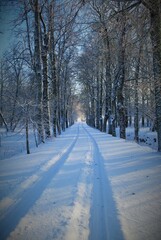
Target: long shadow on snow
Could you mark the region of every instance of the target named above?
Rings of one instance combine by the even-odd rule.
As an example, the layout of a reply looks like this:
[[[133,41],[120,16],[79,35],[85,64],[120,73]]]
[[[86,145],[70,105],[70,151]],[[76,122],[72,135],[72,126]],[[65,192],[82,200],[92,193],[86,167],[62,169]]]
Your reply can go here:
[[[120,222],[118,218],[118,214],[116,204],[113,198],[113,194],[109,180],[106,171],[105,173],[104,160],[98,146],[96,141],[94,138],[83,125],[82,125],[91,139],[93,144],[93,156],[95,164],[95,171],[94,169],[95,177],[93,191],[93,193],[97,193],[93,195],[93,200],[91,209],[90,226],[90,231],[89,240],[99,240],[97,239],[106,240],[122,240],[124,239],[122,231]],[[99,190],[100,196],[98,197],[97,195]],[[104,186],[102,185],[105,184]]]
[[[28,189],[24,193],[21,199],[14,204],[14,205],[10,207],[6,213],[4,218],[0,221],[0,239],[3,240],[7,239],[9,235],[15,228],[23,216],[25,216],[34,204],[40,197],[48,184],[49,184],[52,179],[58,172],[62,166],[64,164],[70,153],[74,147],[78,138],[79,132],[79,127],[78,130],[77,136],[71,145],[68,149],[66,153],[64,153],[60,159],[46,172],[44,173],[42,178]]]

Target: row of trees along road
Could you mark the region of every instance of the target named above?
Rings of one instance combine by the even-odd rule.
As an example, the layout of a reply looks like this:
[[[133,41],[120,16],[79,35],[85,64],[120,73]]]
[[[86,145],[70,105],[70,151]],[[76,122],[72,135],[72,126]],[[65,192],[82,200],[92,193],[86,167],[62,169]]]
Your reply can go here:
[[[79,82],[82,87],[82,92],[81,96],[85,111],[87,122],[90,126],[95,127],[100,130],[116,136],[116,127],[120,126],[120,137],[126,139],[126,127],[134,121],[135,137],[137,143],[139,140],[139,123],[141,122],[142,126],[151,126],[152,130],[156,130],[158,135],[158,151],[161,151],[161,25],[161,0],[154,1],[150,0],[135,0],[131,1],[117,0],[110,1],[104,0],[100,1],[90,0],[87,5],[88,17],[86,21],[90,28],[84,46],[82,54],[79,57],[76,66],[78,73]],[[108,120],[108,131],[106,128]]]
[[[1,61],[0,76],[1,103],[0,108],[0,124],[13,131],[18,127],[25,126],[27,151],[29,154],[28,130],[33,127],[37,145],[52,135],[56,136],[66,129],[70,125],[74,123],[75,105],[80,101],[88,124],[100,130],[116,136],[116,127],[120,126],[120,138],[126,138],[126,127],[134,123],[135,135],[135,141],[139,142],[139,127],[141,122],[142,126],[146,125],[157,131],[158,137],[158,151],[161,151],[161,0],[70,0],[17,0],[18,17],[14,22],[18,41],[5,54]]]
[[[11,47],[5,52],[4,56],[1,60],[0,73],[0,96],[1,100],[0,109],[0,125],[5,126],[7,131],[15,131],[16,128],[26,128],[26,141],[27,153],[30,153],[29,144],[29,129],[33,128],[37,146],[52,135],[56,136],[74,123],[74,98],[75,100],[74,91],[75,86],[72,68],[73,63],[76,56],[76,45],[78,41],[78,37],[79,27],[75,25],[75,20],[82,5],[82,1],[77,1],[73,0],[69,1],[43,0],[18,0],[14,2],[9,0],[9,4],[14,4],[14,8],[17,12],[17,16],[13,23],[15,31],[15,40]],[[2,1],[3,4],[5,8],[6,1]]]

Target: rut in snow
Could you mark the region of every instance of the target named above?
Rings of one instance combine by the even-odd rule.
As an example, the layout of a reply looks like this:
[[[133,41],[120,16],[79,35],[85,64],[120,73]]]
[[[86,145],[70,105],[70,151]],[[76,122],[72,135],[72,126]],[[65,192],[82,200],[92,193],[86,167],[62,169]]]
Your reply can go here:
[[[117,213],[115,205],[115,203],[112,196],[113,196],[110,184],[108,178],[107,174],[105,171],[104,165],[104,161],[99,149],[98,145],[94,138],[84,126],[83,128],[89,136],[92,143],[92,147],[94,167],[93,188],[91,208],[90,227],[90,234],[89,239],[92,240],[99,240],[97,239],[105,240],[109,240],[113,239],[122,240],[123,238],[119,221],[117,217]]]
[[[37,239],[42,240],[102,240],[145,239],[149,240],[153,239],[160,240],[161,231],[160,227],[161,223],[160,201],[161,197],[160,191],[161,187],[161,155],[149,149],[145,149],[134,143],[119,139],[98,131],[89,127],[83,123],[78,123],[70,128],[58,138],[50,141],[37,149],[35,153],[28,156],[24,154],[10,159],[1,160],[0,177],[0,189],[4,190],[1,195],[0,206],[0,238],[10,240],[20,239],[33,240]]]
[[[30,187],[26,189],[22,192],[17,191],[18,193],[15,197],[15,198],[12,205],[8,207],[4,214],[1,216],[0,223],[0,238],[1,240],[5,240],[8,236],[13,229],[14,231],[14,229],[22,217],[23,217],[39,198],[46,187],[52,179],[57,173],[65,162],[75,145],[78,139],[79,135],[79,125],[77,131],[77,132],[75,137],[72,143],[68,148],[63,150],[62,153],[57,156],[56,155],[57,161],[52,164],[52,160],[42,166],[34,175],[39,177],[37,177],[34,181]]]

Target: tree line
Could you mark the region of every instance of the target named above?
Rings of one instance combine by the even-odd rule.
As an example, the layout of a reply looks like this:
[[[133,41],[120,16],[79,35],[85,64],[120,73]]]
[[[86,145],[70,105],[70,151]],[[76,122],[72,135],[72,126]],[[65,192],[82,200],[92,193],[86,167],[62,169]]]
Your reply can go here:
[[[55,137],[74,123],[75,116],[74,105],[75,98],[74,93],[75,85],[72,67],[76,54],[76,45],[78,41],[78,33],[79,29],[75,24],[76,17],[79,11],[82,6],[82,2],[78,1],[35,0],[20,0],[15,2],[16,6],[14,6],[17,12],[17,16],[13,23],[15,36],[15,41],[9,49],[5,52],[4,56],[1,60],[0,71],[0,126],[5,126],[7,131],[13,131],[17,128],[23,127],[26,131],[26,141],[27,153],[30,153],[29,144],[29,129],[33,128],[35,140],[37,146],[53,135]]]
[[[158,141],[158,151],[161,151],[161,23],[161,1],[143,0],[60,0],[17,0],[18,17],[14,20],[15,32],[17,39],[5,53],[1,60],[0,73],[0,125],[5,126],[7,131],[10,130],[14,131],[17,127],[23,126],[26,131],[26,139],[27,153],[29,153],[29,131],[32,127],[37,145],[53,135],[55,137],[75,122],[77,105],[82,106],[87,124],[100,130],[116,136],[116,126],[120,127],[120,137],[126,139],[126,126],[134,124],[135,142],[139,142],[139,130],[140,124],[157,131]]]
[[[139,1],[126,1],[122,0],[108,1],[100,1],[92,0],[88,2],[88,18],[85,23],[91,28],[88,32],[87,39],[85,40],[82,52],[79,57],[76,65],[79,81],[82,88],[81,101],[84,106],[87,123],[91,126],[108,133],[116,137],[116,127],[119,126],[120,132],[120,137],[126,139],[126,127],[134,124],[135,140],[137,143],[139,140],[139,131],[140,125],[151,127],[151,131],[157,131],[158,137],[158,151],[161,151],[161,58],[161,0],[151,1],[152,0]]]

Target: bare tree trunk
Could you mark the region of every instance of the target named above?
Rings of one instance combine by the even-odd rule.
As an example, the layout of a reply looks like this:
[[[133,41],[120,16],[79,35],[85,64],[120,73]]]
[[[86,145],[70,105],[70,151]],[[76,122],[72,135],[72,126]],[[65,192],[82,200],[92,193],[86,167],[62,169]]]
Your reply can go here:
[[[57,81],[56,68],[56,64],[55,53],[52,54],[54,54],[52,64],[53,64],[52,67],[53,68],[52,73],[52,88],[54,100],[53,105],[54,105],[53,108],[53,129],[54,137],[58,136],[57,135]]]
[[[110,124],[112,128],[112,136],[116,137],[116,117],[117,113],[116,108],[116,98],[113,98],[112,101],[112,114],[109,119],[110,120]]]
[[[54,29],[53,30],[54,24],[54,0],[52,0],[50,4],[49,18],[49,22],[50,40],[50,49],[49,53],[50,59],[50,63],[52,87],[53,105],[53,131],[54,137],[57,137],[57,76],[56,63],[55,46]]]
[[[47,139],[48,138],[51,136],[50,129],[50,118],[49,101],[49,95],[48,78],[48,62],[47,58],[48,54],[48,37],[46,31],[46,27],[43,28],[45,28],[44,33],[45,31],[44,36],[42,50],[42,54],[43,72],[43,111],[44,127]]]
[[[116,137],[116,129],[117,113],[116,102],[117,86],[117,76],[115,76],[113,87],[112,91],[111,100],[111,110],[112,108],[111,114],[109,119],[111,126],[112,132],[112,136]]]
[[[68,85],[68,77],[69,79],[68,72],[68,63],[65,64],[64,75],[64,82],[62,87],[62,91],[61,91],[63,102],[62,117],[62,130],[65,131],[67,124],[67,120],[68,122],[67,117],[68,117],[67,112],[67,98],[68,100],[67,93],[67,87],[70,87],[66,85]]]
[[[30,55],[30,57],[32,65],[33,70],[35,71],[35,64],[32,51],[31,46],[32,45],[31,41],[30,32],[29,20],[28,11],[29,13],[28,6],[28,2],[27,4],[26,0],[24,0],[24,16],[26,24],[27,36],[27,42]]]
[[[156,0],[154,4],[154,2],[151,2],[151,6],[152,10],[150,11],[151,15],[151,36],[153,51],[153,68],[154,72],[155,90],[155,94],[156,114],[156,123],[157,127],[158,143],[158,151],[161,151],[161,0]]]
[[[97,93],[95,94],[97,94],[96,99],[97,99],[96,106],[96,128],[99,129],[100,129],[100,123],[99,119],[100,115],[99,116],[100,103],[99,98],[100,100],[100,93],[99,78],[99,74],[97,69],[97,84],[96,82],[97,86],[97,91],[96,89]]]
[[[26,132],[26,150],[27,154],[30,154],[29,141],[29,107],[27,104],[26,109],[26,130],[25,128]]]
[[[136,69],[135,80],[135,91],[134,106],[135,110],[134,115],[134,134],[135,132],[134,137],[135,141],[138,142],[139,140],[139,105],[138,90],[138,74],[140,74],[136,71],[138,71],[138,65]]]
[[[66,99],[67,95],[66,97],[67,92],[67,88],[66,84],[67,80],[67,65],[66,68],[64,76],[64,81],[61,92],[62,98],[62,105],[63,103],[62,112],[62,131],[65,131],[66,125]]]
[[[69,126],[68,119],[68,110],[66,108],[66,128],[70,127]]]
[[[4,120],[2,112],[3,114],[3,102],[4,88],[4,82],[3,69],[2,62],[0,62],[0,117],[1,115],[0,120],[0,126],[1,128],[3,124],[3,122],[5,126],[7,131],[8,131],[8,128],[6,122]]]
[[[134,119],[134,125],[135,133],[134,138],[137,143],[139,140],[139,101],[138,92],[139,88],[138,83],[139,76],[140,64],[141,58],[142,46],[142,42],[139,49],[139,51],[138,60],[136,64],[135,75],[135,91],[134,106],[135,110]]]
[[[37,90],[37,110],[37,114],[36,118],[38,129],[39,143],[44,142],[43,122],[42,115],[42,81],[41,62],[41,52],[40,33],[40,13],[39,4],[38,0],[34,0],[34,8],[35,26],[35,68],[36,72]]]
[[[100,62],[100,88],[99,93],[100,91],[99,98],[99,130],[102,131],[103,127],[102,111],[103,109],[103,59],[101,59]]]
[[[61,132],[61,105],[60,100],[61,102],[60,95],[60,75],[58,74],[59,75],[57,79],[57,115],[58,113],[57,122],[57,127],[58,133],[60,136]]]
[[[126,139],[126,123],[125,110],[124,101],[123,90],[125,78],[125,42],[125,18],[123,15],[122,23],[120,36],[119,43],[118,41],[119,47],[118,66],[118,75],[117,92],[117,107],[119,118],[120,134],[120,138]]]
[[[105,66],[106,70],[105,83],[105,114],[103,127],[103,131],[106,132],[107,126],[107,120],[108,122],[108,134],[112,134],[112,125],[110,120],[111,110],[112,112],[111,99],[112,86],[111,75],[110,66],[111,62],[110,49],[109,40],[107,30],[105,27],[105,38],[104,42],[105,48]]]
[[[92,87],[92,95],[91,104],[91,108],[92,122],[92,127],[95,127],[95,104],[94,95],[95,97],[94,87]]]
[[[144,115],[145,109],[145,100],[144,93],[142,93],[142,116],[141,121],[142,125],[141,123],[142,127],[145,127],[145,113]]]

